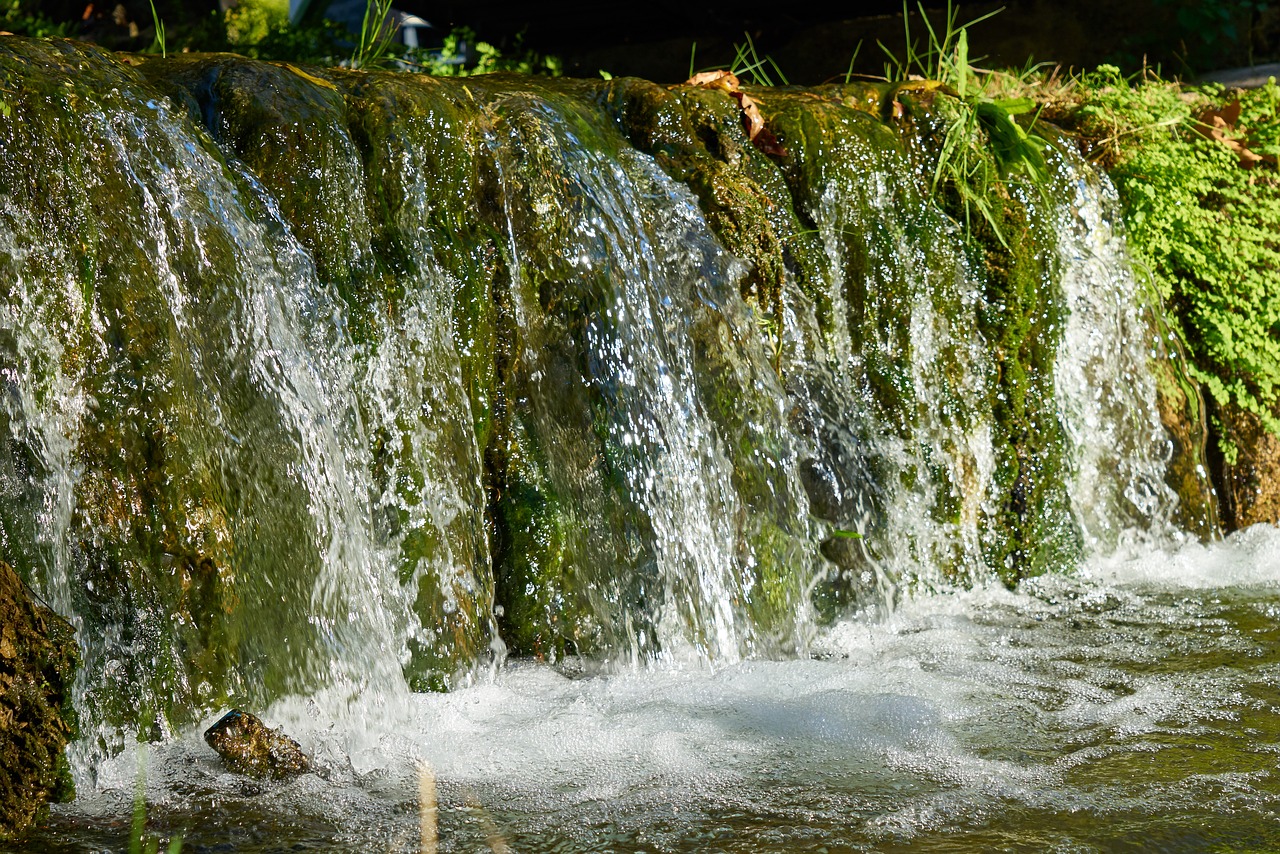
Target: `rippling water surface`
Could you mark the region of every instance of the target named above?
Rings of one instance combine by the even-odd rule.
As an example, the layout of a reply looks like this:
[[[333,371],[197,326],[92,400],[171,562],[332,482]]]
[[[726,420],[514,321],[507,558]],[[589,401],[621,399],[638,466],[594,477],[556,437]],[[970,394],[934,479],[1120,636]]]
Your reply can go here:
[[[998,587],[911,597],[889,617],[840,623],[820,638],[809,659],[746,662],[719,670],[677,664],[605,674],[514,661],[492,678],[451,694],[356,698],[353,724],[336,725],[323,710],[333,697],[279,703],[266,716],[291,731],[318,760],[319,773],[284,782],[255,783],[226,772],[195,731],[123,755],[99,768],[96,788],[56,812],[30,844],[53,851],[121,850],[127,842],[138,768],[144,768],[149,826],[156,834],[185,833],[184,851],[420,850],[420,781],[428,773],[437,786],[439,851],[589,851],[1096,850],[1277,850],[1280,839],[1280,529],[1259,526],[1212,545],[1095,560],[1074,577],[1041,578],[1012,593]]]

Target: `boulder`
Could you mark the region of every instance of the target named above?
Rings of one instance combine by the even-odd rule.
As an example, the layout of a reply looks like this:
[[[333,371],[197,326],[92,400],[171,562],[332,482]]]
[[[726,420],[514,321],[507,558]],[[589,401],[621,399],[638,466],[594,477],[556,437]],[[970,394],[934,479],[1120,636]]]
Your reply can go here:
[[[0,560],[0,839],[20,832],[38,818],[48,802],[70,800],[75,794],[64,752],[65,745],[77,732],[70,702],[71,683],[79,658],[72,626],[48,608],[38,604],[12,567]]]
[[[222,758],[230,770],[256,778],[280,778],[305,773],[312,770],[311,762],[298,743],[278,729],[269,728],[257,717],[249,713],[232,709],[204,733],[205,740]]]

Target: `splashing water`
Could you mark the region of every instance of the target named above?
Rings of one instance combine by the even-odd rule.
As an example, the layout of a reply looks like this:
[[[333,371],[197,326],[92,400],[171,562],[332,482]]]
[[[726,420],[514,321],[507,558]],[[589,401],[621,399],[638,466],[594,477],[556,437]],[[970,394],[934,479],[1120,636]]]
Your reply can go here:
[[[142,761],[149,823],[197,847],[419,850],[418,779],[431,768],[443,850],[798,850],[1119,845],[1159,827],[1161,845],[1277,844],[1275,655],[1280,538],[1265,528],[1202,547],[1177,530],[1151,338],[1106,183],[1069,152],[1055,152],[1043,194],[1017,188],[1032,248],[1001,271],[922,193],[915,154],[854,108],[812,107],[816,153],[795,142],[795,178],[709,120],[686,142],[711,158],[685,170],[673,140],[699,104],[638,130],[614,84],[423,80],[333,72],[323,79],[228,57],[180,59],[134,71],[88,48],[9,40],[0,59],[24,87],[0,147],[1,373],[0,548],[79,632],[85,659],[75,696],[86,727],[71,753],[81,796],[35,838],[76,851],[118,845]],[[782,239],[779,306],[743,297],[761,272],[723,248],[733,218],[714,204],[722,176],[765,169],[791,196],[761,206],[814,226]],[[231,703],[253,706],[302,742],[321,770],[287,782],[253,782],[226,772],[197,734]],[[796,258],[816,245],[815,275]]]

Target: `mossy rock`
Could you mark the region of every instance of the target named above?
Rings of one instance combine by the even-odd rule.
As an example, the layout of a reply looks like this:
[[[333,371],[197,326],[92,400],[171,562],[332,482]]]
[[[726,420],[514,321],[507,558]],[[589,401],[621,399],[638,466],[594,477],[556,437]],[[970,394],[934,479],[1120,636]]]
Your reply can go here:
[[[1209,474],[1211,466],[1208,460],[1209,422],[1205,401],[1197,384],[1178,370],[1184,359],[1176,353],[1155,362],[1158,412],[1173,448],[1166,473],[1166,482],[1179,499],[1173,520],[1181,529],[1193,533],[1205,542],[1214,539],[1221,534],[1219,501]],[[1229,481],[1224,469],[1220,469],[1224,481]]]
[[[1223,524],[1228,533],[1256,524],[1280,524],[1280,438],[1270,431],[1257,415],[1236,407],[1223,407],[1218,405],[1213,408],[1213,425],[1209,457],[1212,475],[1219,495]]]
[[[204,740],[223,760],[229,769],[238,773],[257,778],[283,778],[313,771],[312,764],[297,742],[279,729],[268,728],[257,716],[233,708],[204,732]]]
[[[412,632],[406,675],[416,688],[442,687],[489,649],[492,622],[488,546],[484,528],[483,452],[491,440],[496,363],[496,327],[492,291],[506,273],[496,234],[483,215],[485,116],[468,90],[420,76],[342,73],[219,55],[179,59],[169,67],[145,67],[180,102],[188,101],[215,140],[235,153],[277,202],[282,215],[315,262],[317,275],[343,298],[346,325],[368,393],[360,400],[375,484],[381,484],[376,534],[399,544],[398,579],[413,597],[420,627]],[[441,493],[467,496],[453,513],[435,507]],[[377,379],[388,368],[405,372],[395,380]]]
[[[753,145],[742,125],[742,113],[738,103],[725,92],[688,86],[663,87],[643,80],[619,79],[604,87],[603,103],[615,114],[633,146],[653,156],[670,176],[688,186],[698,198],[706,220],[726,248],[749,265],[740,287],[745,298],[779,323],[783,312],[783,290],[789,276],[803,289],[825,273],[825,258],[811,228],[797,217],[790,190],[776,162]],[[781,96],[767,90],[750,90],[764,112]]]
[[[968,567],[946,541],[963,528],[1006,582],[1071,565],[1081,553],[1066,490],[1066,439],[1055,411],[1053,369],[1064,309],[1035,196],[1013,183],[992,190],[996,225],[966,216],[958,188],[931,182],[950,101],[888,86],[829,86],[807,91],[748,89],[785,151],[765,154],[746,137],[739,105],[724,92],[638,81],[540,81],[496,75],[467,80],[301,68],[222,55],[140,60],[136,70],[91,47],[3,41],[17,120],[0,125],[0,185],[30,217],[17,232],[49,235],[58,252],[28,252],[10,280],[59,281],[23,326],[62,330],[67,346],[30,370],[45,397],[64,382],[92,401],[70,455],[78,467],[68,545],[76,607],[95,632],[145,648],[158,665],[89,687],[89,700],[125,726],[187,720],[232,694],[258,700],[315,687],[337,641],[314,622],[318,574],[330,545],[318,531],[357,517],[405,597],[406,676],[415,688],[449,688],[456,672],[488,657],[496,625],[514,652],[543,657],[625,653],[661,619],[714,587],[750,655],[781,653],[815,583],[827,617],[872,595],[877,564],[890,550],[963,581]],[[344,457],[360,467],[352,517],[315,519],[307,453],[297,442],[314,423],[284,423],[280,389],[233,362],[245,302],[285,299],[303,282],[299,325],[338,355],[318,378],[362,398],[337,415]],[[722,491],[703,503],[720,527],[711,553],[730,582],[718,587],[688,576],[669,587],[666,565],[691,514],[670,513],[641,483],[673,439],[696,423],[705,444],[689,454]],[[15,426],[6,435],[0,544],[25,573],[51,565],[32,522],[41,457]],[[972,458],[949,464],[971,432],[991,428],[992,494],[975,496]],[[195,163],[204,182],[169,206],[155,203],[156,177]],[[921,526],[941,533],[886,542],[901,495],[922,505]],[[659,378],[633,379],[642,364],[660,365],[687,394],[657,417]],[[262,265],[244,267],[236,233],[262,239]],[[698,603],[671,619],[700,644]],[[647,321],[644,358],[630,358],[628,333]],[[828,217],[832,189],[848,191],[846,219]],[[85,118],[127,114],[126,133]],[[956,281],[979,282],[979,293],[958,297]],[[941,341],[925,359],[915,333]]]
[[[77,734],[76,717],[71,705],[71,683],[80,660],[72,627],[47,607],[39,605],[11,567],[0,560],[0,839],[20,833],[37,819],[49,801],[68,801],[75,795],[64,753],[65,744]]]

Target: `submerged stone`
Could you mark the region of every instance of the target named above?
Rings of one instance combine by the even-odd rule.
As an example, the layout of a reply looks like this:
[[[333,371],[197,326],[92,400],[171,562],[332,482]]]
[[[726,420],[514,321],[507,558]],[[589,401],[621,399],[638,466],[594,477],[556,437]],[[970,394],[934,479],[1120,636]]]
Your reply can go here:
[[[312,768],[311,761],[302,750],[299,744],[279,729],[268,728],[257,716],[238,710],[231,710],[205,732],[204,739],[222,758],[230,770],[256,778],[280,778],[310,772]]]
[[[0,838],[21,831],[35,820],[48,802],[70,800],[74,793],[63,750],[68,740],[75,734],[74,714],[70,706],[70,684],[79,659],[72,627],[49,609],[36,603],[11,566],[0,560]]]

